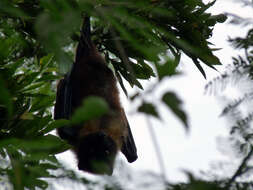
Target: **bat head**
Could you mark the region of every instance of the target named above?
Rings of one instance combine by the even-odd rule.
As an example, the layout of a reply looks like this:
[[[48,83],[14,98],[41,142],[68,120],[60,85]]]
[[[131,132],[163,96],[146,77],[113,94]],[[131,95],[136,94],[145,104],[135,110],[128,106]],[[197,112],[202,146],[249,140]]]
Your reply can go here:
[[[81,139],[77,153],[78,161],[78,168],[85,171],[96,174],[103,174],[112,175],[114,163],[117,152],[117,148],[116,144],[113,139],[104,133],[102,132],[95,132],[97,133],[93,133],[86,136]]]

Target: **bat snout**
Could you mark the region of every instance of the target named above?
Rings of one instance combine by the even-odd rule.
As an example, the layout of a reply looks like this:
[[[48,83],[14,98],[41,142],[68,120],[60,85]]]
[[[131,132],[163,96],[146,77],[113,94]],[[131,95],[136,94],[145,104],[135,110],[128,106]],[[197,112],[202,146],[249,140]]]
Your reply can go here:
[[[77,153],[78,159],[78,168],[81,170],[96,174],[103,174],[112,175],[114,163],[117,152],[117,148],[116,144],[113,139],[104,133],[102,132],[97,132],[88,135],[82,138],[80,142],[79,148]]]

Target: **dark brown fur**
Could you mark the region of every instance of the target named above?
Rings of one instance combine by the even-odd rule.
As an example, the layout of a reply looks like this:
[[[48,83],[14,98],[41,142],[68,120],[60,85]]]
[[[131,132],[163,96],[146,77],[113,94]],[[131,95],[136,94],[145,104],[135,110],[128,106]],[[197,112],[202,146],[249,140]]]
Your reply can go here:
[[[117,146],[120,151],[122,142],[121,138],[127,136],[127,132],[126,127],[121,114],[122,110],[120,103],[119,97],[119,93],[117,87],[115,78],[112,71],[108,68],[104,60],[101,55],[99,55],[93,44],[93,50],[90,54],[85,57],[78,63],[73,71],[73,81],[77,81],[72,84],[73,92],[77,98],[72,101],[74,110],[79,107],[82,103],[83,98],[90,96],[98,96],[104,98],[110,107],[112,114],[108,114],[97,120],[93,120],[88,122],[84,124],[79,134],[82,138],[85,135],[99,131],[103,131],[116,141],[118,146]]]
[[[75,126],[58,128],[57,130],[60,137],[66,140],[74,146],[73,150],[78,159],[78,166],[80,170],[82,170],[97,174],[112,174],[115,157],[120,149],[127,158],[130,163],[137,159],[136,149],[129,125],[126,118],[124,111],[120,105],[119,94],[117,87],[115,78],[112,70],[108,68],[103,58],[97,51],[95,46],[91,41],[88,35],[89,31],[85,28],[82,30],[87,33],[85,37],[83,33],[80,40],[84,41],[79,43],[77,49],[77,54],[75,63],[73,64],[71,72],[61,80],[57,88],[57,97],[55,107],[55,119],[64,118],[69,119],[74,111],[80,106],[81,106],[84,99],[90,96],[97,96],[103,98],[108,104],[110,108],[110,112],[99,118],[91,120],[79,125]]]

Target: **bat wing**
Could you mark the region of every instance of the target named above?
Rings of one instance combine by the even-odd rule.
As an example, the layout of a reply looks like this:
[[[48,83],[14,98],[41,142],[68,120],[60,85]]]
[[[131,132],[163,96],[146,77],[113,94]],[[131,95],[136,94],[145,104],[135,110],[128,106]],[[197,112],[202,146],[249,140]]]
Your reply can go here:
[[[127,119],[125,114],[123,110],[122,111],[122,116],[125,122],[125,124],[127,128],[127,134],[128,134],[126,138],[124,138],[122,146],[121,151],[125,156],[127,158],[128,162],[132,163],[133,162],[138,158],[137,154],[137,150],[133,136]]]
[[[82,29],[80,38],[77,49],[75,62],[72,66],[72,68],[64,78],[59,83],[57,89],[57,93],[54,114],[54,119],[69,119],[72,113],[73,109],[73,101],[81,97],[77,97],[78,93],[73,92],[72,82],[73,84],[74,82],[71,76],[74,75],[74,74],[77,69],[76,67],[79,66],[75,63],[80,63],[83,57],[88,55],[91,50],[92,42],[91,43],[90,32],[90,21],[89,17],[85,17]],[[76,127],[69,127],[65,126],[57,129],[58,133],[61,138],[66,140],[71,144],[75,144],[76,142],[80,127],[74,126]]]
[[[55,120],[59,119],[68,118],[68,115],[65,113],[66,107],[64,103],[66,98],[65,92],[66,88],[66,80],[64,77],[63,80],[62,78],[58,84],[57,88],[56,101],[54,109],[54,118]]]
[[[55,102],[54,113],[54,118],[55,120],[60,119],[69,119],[71,115],[72,107],[72,91],[70,83],[70,72],[62,79],[60,81],[57,87],[56,104]],[[75,139],[77,131],[73,129],[75,128],[72,127],[64,126],[62,127],[57,129],[58,132],[60,137],[63,139],[67,140],[70,144],[74,144]]]

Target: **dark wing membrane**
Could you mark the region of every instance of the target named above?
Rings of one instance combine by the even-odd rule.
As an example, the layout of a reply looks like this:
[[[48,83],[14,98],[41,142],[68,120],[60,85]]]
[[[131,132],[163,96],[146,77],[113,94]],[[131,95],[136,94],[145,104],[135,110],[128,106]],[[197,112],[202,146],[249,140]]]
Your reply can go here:
[[[69,74],[62,79],[60,81],[57,87],[56,101],[54,111],[54,119],[69,119],[71,114],[72,100],[71,102],[72,96],[72,91],[70,83],[70,78]]]
[[[137,150],[133,136],[127,119],[125,114],[123,110],[122,112],[122,116],[125,121],[126,127],[127,127],[127,131],[128,135],[127,136],[123,141],[123,142],[122,146],[121,151],[125,156],[130,163],[135,161],[135,159],[136,161],[138,157],[137,154]]]
[[[62,79],[58,85],[57,90],[57,94],[55,108],[54,119],[70,119],[73,109],[73,102],[77,97],[78,99],[77,94],[73,94],[73,90],[72,86],[74,82],[71,76],[74,75],[74,71],[75,71],[79,68],[74,68],[79,66],[76,64],[81,62],[82,58],[88,54],[90,50],[92,45],[90,37],[90,21],[89,17],[85,17],[81,32],[81,34],[77,49],[75,62],[72,66],[72,68],[70,72]],[[75,144],[77,140],[79,129],[78,127],[69,127],[65,126],[57,129],[58,133],[61,138],[66,140],[71,144]]]
[[[70,74],[68,74],[62,79],[60,81],[57,87],[57,91],[56,100],[54,111],[54,118],[55,120],[60,119],[69,119],[71,114],[72,108],[72,91],[70,83]],[[64,126],[57,129],[59,136],[63,139],[67,140],[70,144],[74,144],[74,142],[76,139],[76,135],[77,131],[72,127]]]
[[[64,99],[64,95],[65,83],[65,79],[61,79],[58,84],[57,87],[56,101],[54,109],[54,118],[55,120],[59,119],[64,118],[64,111],[63,113],[64,107],[64,103],[63,105]]]
[[[71,115],[72,109],[72,91],[73,91],[71,83],[71,76],[76,69],[77,68],[73,69],[78,65],[74,64],[80,62],[82,57],[88,54],[91,48],[90,29],[90,21],[89,17],[85,17],[81,32],[81,34],[77,49],[75,63],[73,64],[71,69],[59,83],[57,87],[57,94],[55,108],[54,119],[63,119],[61,118],[69,119]]]

